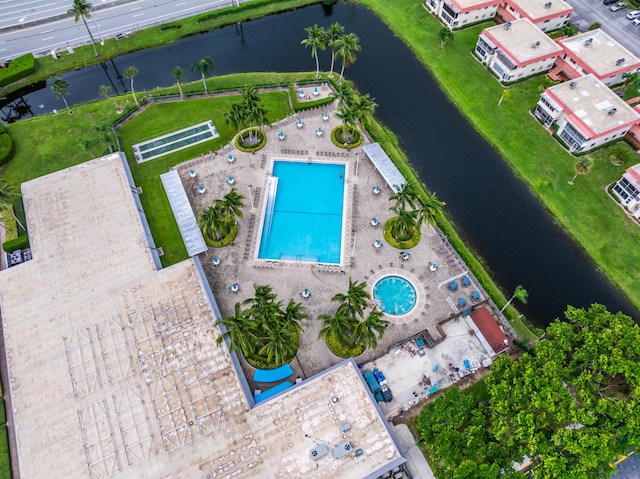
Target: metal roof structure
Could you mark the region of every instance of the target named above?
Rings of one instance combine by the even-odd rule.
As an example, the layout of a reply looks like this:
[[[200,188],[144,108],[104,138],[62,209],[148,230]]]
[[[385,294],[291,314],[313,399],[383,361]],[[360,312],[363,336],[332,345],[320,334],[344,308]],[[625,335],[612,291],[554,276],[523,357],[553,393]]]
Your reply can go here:
[[[386,153],[378,143],[373,143],[363,147],[363,150],[367,156],[372,162],[376,168],[384,178],[388,185],[394,192],[398,192],[402,186],[406,183],[406,180],[402,174],[391,160]]]

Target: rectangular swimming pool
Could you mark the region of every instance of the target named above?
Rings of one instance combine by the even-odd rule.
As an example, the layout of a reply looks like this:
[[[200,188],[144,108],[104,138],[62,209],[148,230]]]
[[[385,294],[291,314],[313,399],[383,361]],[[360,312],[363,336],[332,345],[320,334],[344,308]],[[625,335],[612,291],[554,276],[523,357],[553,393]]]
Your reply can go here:
[[[345,164],[338,164],[275,160],[272,173],[273,177],[267,195],[258,258],[262,259],[328,263],[339,264],[341,259],[344,192]]]

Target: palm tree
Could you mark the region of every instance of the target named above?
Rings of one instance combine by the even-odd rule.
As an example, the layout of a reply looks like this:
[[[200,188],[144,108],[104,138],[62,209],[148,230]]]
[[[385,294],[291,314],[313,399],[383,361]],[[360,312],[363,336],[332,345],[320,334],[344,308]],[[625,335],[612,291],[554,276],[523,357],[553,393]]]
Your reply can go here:
[[[69,83],[60,77],[58,75],[55,80],[51,88],[57,99],[62,98],[69,114],[73,113],[70,110],[66,100],[65,95],[68,94]]]
[[[622,77],[624,81],[622,88],[622,91],[626,93],[627,90],[631,87],[638,89],[640,88],[640,74],[635,71],[631,72],[623,73]]]
[[[331,298],[331,301],[342,303],[337,310],[354,319],[364,316],[364,310],[367,306],[368,302],[371,298],[369,294],[366,290],[366,282],[355,282],[350,276],[348,290],[346,294],[338,293]]]
[[[378,340],[383,338],[387,326],[391,323],[383,318],[383,312],[378,309],[375,305],[365,320],[358,323],[355,328],[353,334],[354,342],[362,344],[367,348],[374,349],[378,346]]]
[[[210,71],[214,69],[214,65],[213,61],[209,56],[205,56],[196,63],[192,65],[192,70],[197,73],[200,73],[202,80],[205,92],[207,92],[207,87],[205,77]]]
[[[338,55],[342,58],[342,65],[340,77],[340,81],[342,81],[345,67],[353,64],[356,60],[356,53],[360,51],[361,47],[359,43],[359,37],[353,33],[343,35],[336,43]]]
[[[400,186],[396,192],[389,198],[389,201],[395,201],[395,208],[405,210],[407,205],[411,207],[411,208],[415,208],[417,200],[418,200],[416,191],[412,184],[407,182]]]
[[[277,324],[271,324],[265,323],[265,330],[266,334],[262,339],[263,346],[258,350],[258,354],[266,358],[267,362],[279,365],[284,364],[292,359],[296,352],[295,344],[298,344],[295,340],[297,333],[294,329]]]
[[[128,79],[130,80],[131,90],[133,98],[137,107],[139,104],[135,94],[134,87],[134,78],[139,72],[139,70],[134,66],[128,66],[124,71],[123,76]]]
[[[223,211],[221,211],[220,207],[215,203],[198,216],[198,224],[200,227],[203,234],[212,239],[215,237],[218,241],[223,237],[222,230],[226,229],[227,221]]]
[[[454,37],[454,35],[452,31],[448,28],[444,27],[439,30],[438,35],[440,42],[440,48],[444,48],[448,40],[453,41]]]
[[[214,326],[218,326],[223,325],[225,329],[223,333],[215,340],[219,345],[225,338],[229,338],[230,342],[229,347],[230,351],[251,351],[254,347],[258,337],[252,321],[246,315],[242,309],[240,303],[236,303],[234,309],[234,315],[226,318],[219,319],[214,322]]]
[[[347,80],[337,84],[335,89],[336,93],[333,95],[338,99],[339,103],[343,103],[346,105],[351,105],[352,101],[356,94],[352,81]]]
[[[224,196],[222,200],[222,203],[227,210],[235,217],[243,218],[243,214],[241,209],[245,206],[244,202],[245,196],[239,193],[237,189],[234,186],[231,191]]]
[[[260,126],[268,122],[266,115],[267,111],[262,104],[255,104],[248,107],[246,111],[246,120],[250,128],[249,133],[249,137],[250,141],[253,141],[253,128],[254,124],[258,130]],[[259,141],[256,135],[255,142]]]
[[[319,332],[318,339],[324,339],[325,341],[330,337],[334,337],[343,343],[348,343],[350,331],[353,329],[353,323],[352,319],[348,317],[339,309],[333,316],[324,313],[319,315],[318,318],[322,323],[322,327]]]
[[[299,322],[304,319],[308,319],[308,314],[304,311],[304,307],[301,303],[293,301],[291,298],[284,311],[283,310],[282,323],[283,327],[290,328],[294,330],[298,333],[303,332],[303,328],[300,326]]]
[[[331,51],[331,65],[330,69],[329,78],[333,78],[333,72],[335,56],[338,46],[338,41],[344,34],[344,26],[343,26],[336,22],[336,23],[331,24],[329,28],[326,32],[327,44]]]
[[[86,19],[91,18],[91,13],[93,9],[93,5],[89,2],[85,0],[73,0],[73,4],[72,8],[67,11],[67,14],[75,16],[75,22],[77,23],[81,17],[83,21],[91,39],[94,51],[96,57],[100,56],[97,51],[94,38],[87,24]]]
[[[9,184],[4,178],[0,178],[0,209],[4,209],[7,210],[19,226],[26,232],[24,225],[20,222],[13,212],[13,200],[19,196],[16,192],[14,186]]]
[[[117,113],[121,113],[122,111],[119,106],[114,99],[112,99],[110,95],[112,90],[113,89],[109,86],[105,85],[100,85],[99,92],[100,90],[100,95],[104,97],[106,99],[111,99],[115,106],[116,106],[117,112]]]
[[[172,75],[173,77],[177,82],[179,89],[181,98],[183,98],[183,92],[181,87],[181,83],[186,73],[186,70],[179,66],[175,66],[173,70],[172,71]]]
[[[308,37],[300,42],[306,47],[311,47],[311,56],[315,57],[316,65],[316,78],[320,78],[319,69],[319,61],[317,53],[317,49],[323,50],[326,48],[328,39],[327,32],[316,24],[311,27],[304,28],[308,36]]]
[[[437,217],[441,215],[444,207],[446,203],[437,199],[435,192],[427,192],[425,199],[418,198],[419,208],[417,209],[418,215],[418,224],[426,223],[426,225],[435,224]]]
[[[593,164],[593,159],[586,157],[581,157],[576,160],[574,164],[574,169],[575,173],[572,179],[567,182],[571,185],[573,185],[575,180],[578,175],[585,175],[589,173],[591,169]]]
[[[235,103],[231,105],[230,110],[224,113],[226,123],[233,128],[239,133],[245,124],[246,116],[242,103]]]
[[[113,146],[111,142],[111,135],[115,135],[113,128],[111,124],[105,120],[94,126],[94,128],[100,137],[100,141],[107,144],[110,152],[113,152]]]
[[[342,137],[345,143],[349,142],[353,135],[352,131],[355,129],[356,121],[357,121],[354,110],[353,108],[346,104],[338,104],[337,110],[335,114],[342,122]]]
[[[372,118],[376,107],[378,106],[375,102],[373,98],[368,93],[364,95],[358,95],[354,96],[352,101],[351,106],[353,110],[356,121],[363,125],[367,122]]]
[[[391,233],[394,238],[401,240],[405,240],[411,237],[418,223],[418,210],[406,210],[401,206],[395,206],[390,209],[398,216],[392,218]]]
[[[504,306],[501,310],[502,313],[509,305],[515,299],[517,299],[524,304],[527,304],[528,298],[528,293],[526,289],[524,289],[522,285],[518,285],[515,289],[512,296]]]

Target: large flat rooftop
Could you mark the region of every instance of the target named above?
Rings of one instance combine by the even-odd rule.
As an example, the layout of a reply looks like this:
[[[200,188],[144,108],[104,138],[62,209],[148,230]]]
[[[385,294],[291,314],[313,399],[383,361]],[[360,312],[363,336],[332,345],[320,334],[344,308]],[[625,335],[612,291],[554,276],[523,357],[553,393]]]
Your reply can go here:
[[[34,260],[0,273],[0,298],[13,413],[8,414],[16,432],[19,469],[22,477],[46,477],[54,470],[57,477],[89,478],[128,477],[285,477],[336,478],[373,477],[404,461],[352,361],[341,363],[251,410],[253,401],[225,345],[216,345],[219,329],[212,327],[218,309],[197,257],[156,271],[125,165],[119,155],[112,155],[26,183],[23,188]],[[329,451],[346,443],[364,452],[357,458],[336,456]],[[315,460],[310,451],[324,443],[330,454]],[[349,423],[349,431],[342,433],[339,426]],[[49,223],[54,232],[41,230]],[[87,230],[86,245],[81,233]]]
[[[632,108],[592,74],[550,87],[546,90],[546,94],[562,107],[564,111],[583,132],[591,136],[615,129],[639,119],[640,115]]]
[[[520,65],[524,65],[533,62],[559,54],[563,50],[560,46],[546,35],[527,18],[523,18],[511,22],[507,29],[506,24],[493,26],[486,29],[482,32],[488,37],[507,54]]]
[[[560,16],[565,15],[574,11],[573,7],[563,0],[555,0],[551,1],[543,0],[510,0],[510,4],[522,15],[525,15],[533,21],[543,20],[547,18],[554,18]]]
[[[640,66],[640,59],[602,30],[598,29],[590,31],[560,40],[559,42],[565,49],[569,51],[580,66],[602,78],[615,74],[617,72],[627,71]]]

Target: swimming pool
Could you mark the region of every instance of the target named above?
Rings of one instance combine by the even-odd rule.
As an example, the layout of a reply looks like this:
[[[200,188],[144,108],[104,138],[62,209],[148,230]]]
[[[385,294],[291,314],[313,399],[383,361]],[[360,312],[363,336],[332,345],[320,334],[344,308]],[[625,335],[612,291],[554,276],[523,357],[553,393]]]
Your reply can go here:
[[[382,311],[391,315],[403,315],[409,312],[415,307],[417,299],[415,289],[411,282],[404,278],[399,276],[386,276],[378,281],[373,288],[373,297],[375,302]]]
[[[341,260],[345,165],[341,164],[275,160],[269,185],[267,189],[258,259],[262,259],[328,263],[339,264]]]

